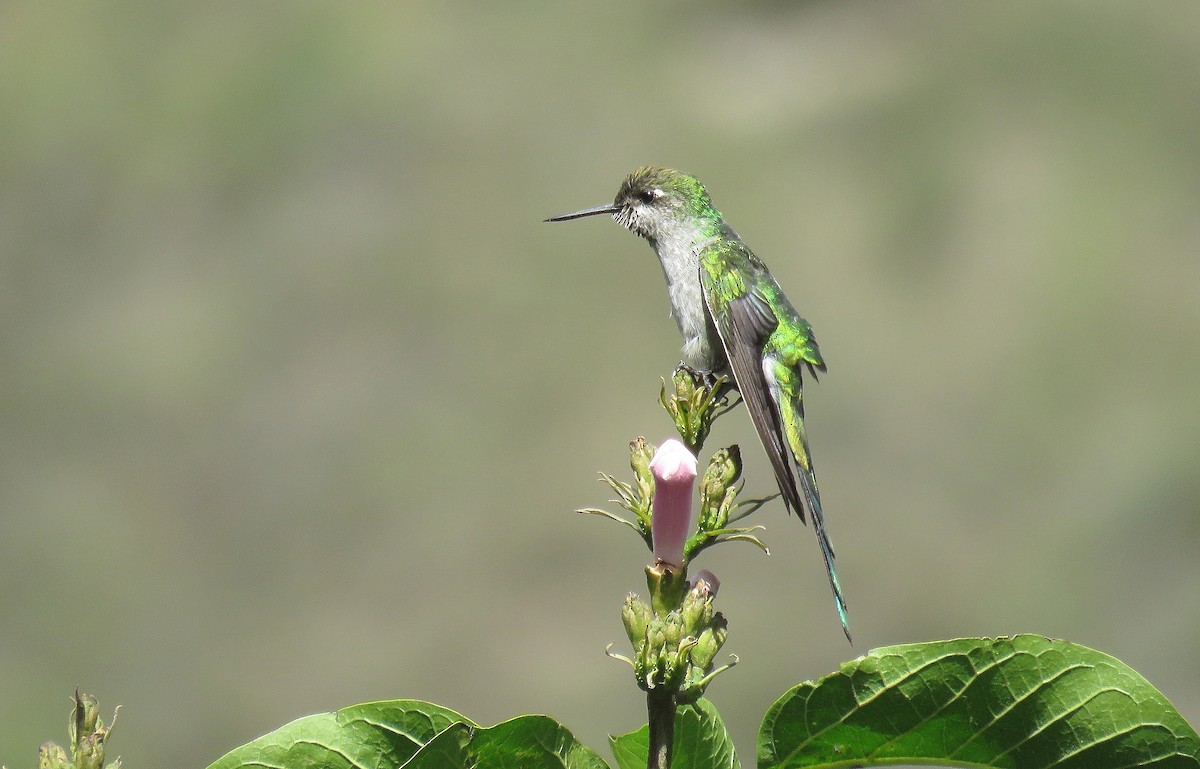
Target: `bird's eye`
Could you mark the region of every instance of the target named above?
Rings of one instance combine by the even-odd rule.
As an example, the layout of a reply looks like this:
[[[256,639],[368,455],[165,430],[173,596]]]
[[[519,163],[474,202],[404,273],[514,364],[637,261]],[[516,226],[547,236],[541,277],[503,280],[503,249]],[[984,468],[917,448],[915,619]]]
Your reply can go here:
[[[646,189],[648,190],[641,191],[638,196],[641,201],[646,204],[653,203],[664,195],[663,191],[659,189]]]

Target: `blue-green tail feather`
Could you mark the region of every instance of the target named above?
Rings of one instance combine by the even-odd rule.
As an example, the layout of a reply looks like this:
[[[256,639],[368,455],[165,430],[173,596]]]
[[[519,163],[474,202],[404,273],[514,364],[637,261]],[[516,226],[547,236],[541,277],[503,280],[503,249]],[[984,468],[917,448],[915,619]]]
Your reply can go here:
[[[815,476],[810,470],[801,472],[801,482],[806,496],[814,530],[820,546],[836,609],[846,638],[852,643],[852,639],[848,624],[847,609],[834,561],[834,552],[824,526],[823,512],[815,483]]]

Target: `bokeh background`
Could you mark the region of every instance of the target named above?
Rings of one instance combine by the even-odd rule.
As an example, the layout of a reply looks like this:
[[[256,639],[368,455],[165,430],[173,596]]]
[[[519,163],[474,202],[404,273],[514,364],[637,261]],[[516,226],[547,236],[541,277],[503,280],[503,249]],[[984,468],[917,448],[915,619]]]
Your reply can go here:
[[[638,727],[644,706],[626,668],[601,653],[623,636],[617,610],[626,591],[641,589],[646,554],[624,528],[570,512],[608,498],[596,471],[624,472],[628,439],[670,434],[654,399],[679,355],[659,268],[649,248],[608,220],[542,225],[543,217],[608,201],[631,168],[653,162],[692,171],[814,324],[831,370],[808,394],[811,436],[857,643],[848,648],[837,626],[812,536],[775,505],[761,514],[773,556],[731,545],[700,563],[718,572],[740,666],[709,690],[749,764],[758,718],[786,688],[880,644],[1029,631],[1075,640],[1121,657],[1158,685],[1193,723],[1200,721],[1200,556],[1200,3],[577,3],[47,3],[16,0],[0,8],[0,764],[28,768],[41,741],[61,738],[75,685],[123,709],[111,747],[132,767],[202,767],[235,746],[300,715],[386,697],[430,699],[490,724],[524,712],[552,713],[607,757],[604,736]],[[756,443],[742,411],[723,420],[711,445]],[[773,490],[758,448],[746,451],[751,492]]]

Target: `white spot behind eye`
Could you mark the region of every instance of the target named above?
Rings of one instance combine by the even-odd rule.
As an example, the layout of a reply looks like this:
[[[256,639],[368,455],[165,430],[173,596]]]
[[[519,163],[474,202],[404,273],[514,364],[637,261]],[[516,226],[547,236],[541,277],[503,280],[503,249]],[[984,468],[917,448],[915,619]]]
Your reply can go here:
[[[640,192],[637,196],[641,204],[650,204],[664,197],[666,193],[663,190],[655,188],[648,188]]]

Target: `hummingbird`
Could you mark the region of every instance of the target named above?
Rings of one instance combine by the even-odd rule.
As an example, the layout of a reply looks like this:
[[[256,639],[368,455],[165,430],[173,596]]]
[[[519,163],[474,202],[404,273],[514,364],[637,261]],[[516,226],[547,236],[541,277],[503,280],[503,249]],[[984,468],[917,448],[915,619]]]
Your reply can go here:
[[[549,223],[610,214],[618,224],[647,240],[658,256],[667,284],[671,310],[682,337],[682,363],[696,371],[716,376],[731,373],[771,464],[785,507],[804,523],[807,509],[818,541],[843,632],[850,641],[846,606],[834,562],[835,557],[826,528],[803,419],[803,374],[806,368],[813,378],[827,369],[810,324],[795,310],[766,266],[728,225],[699,180],[684,172],[648,165],[631,172],[625,179],[612,203],[549,218]]]

